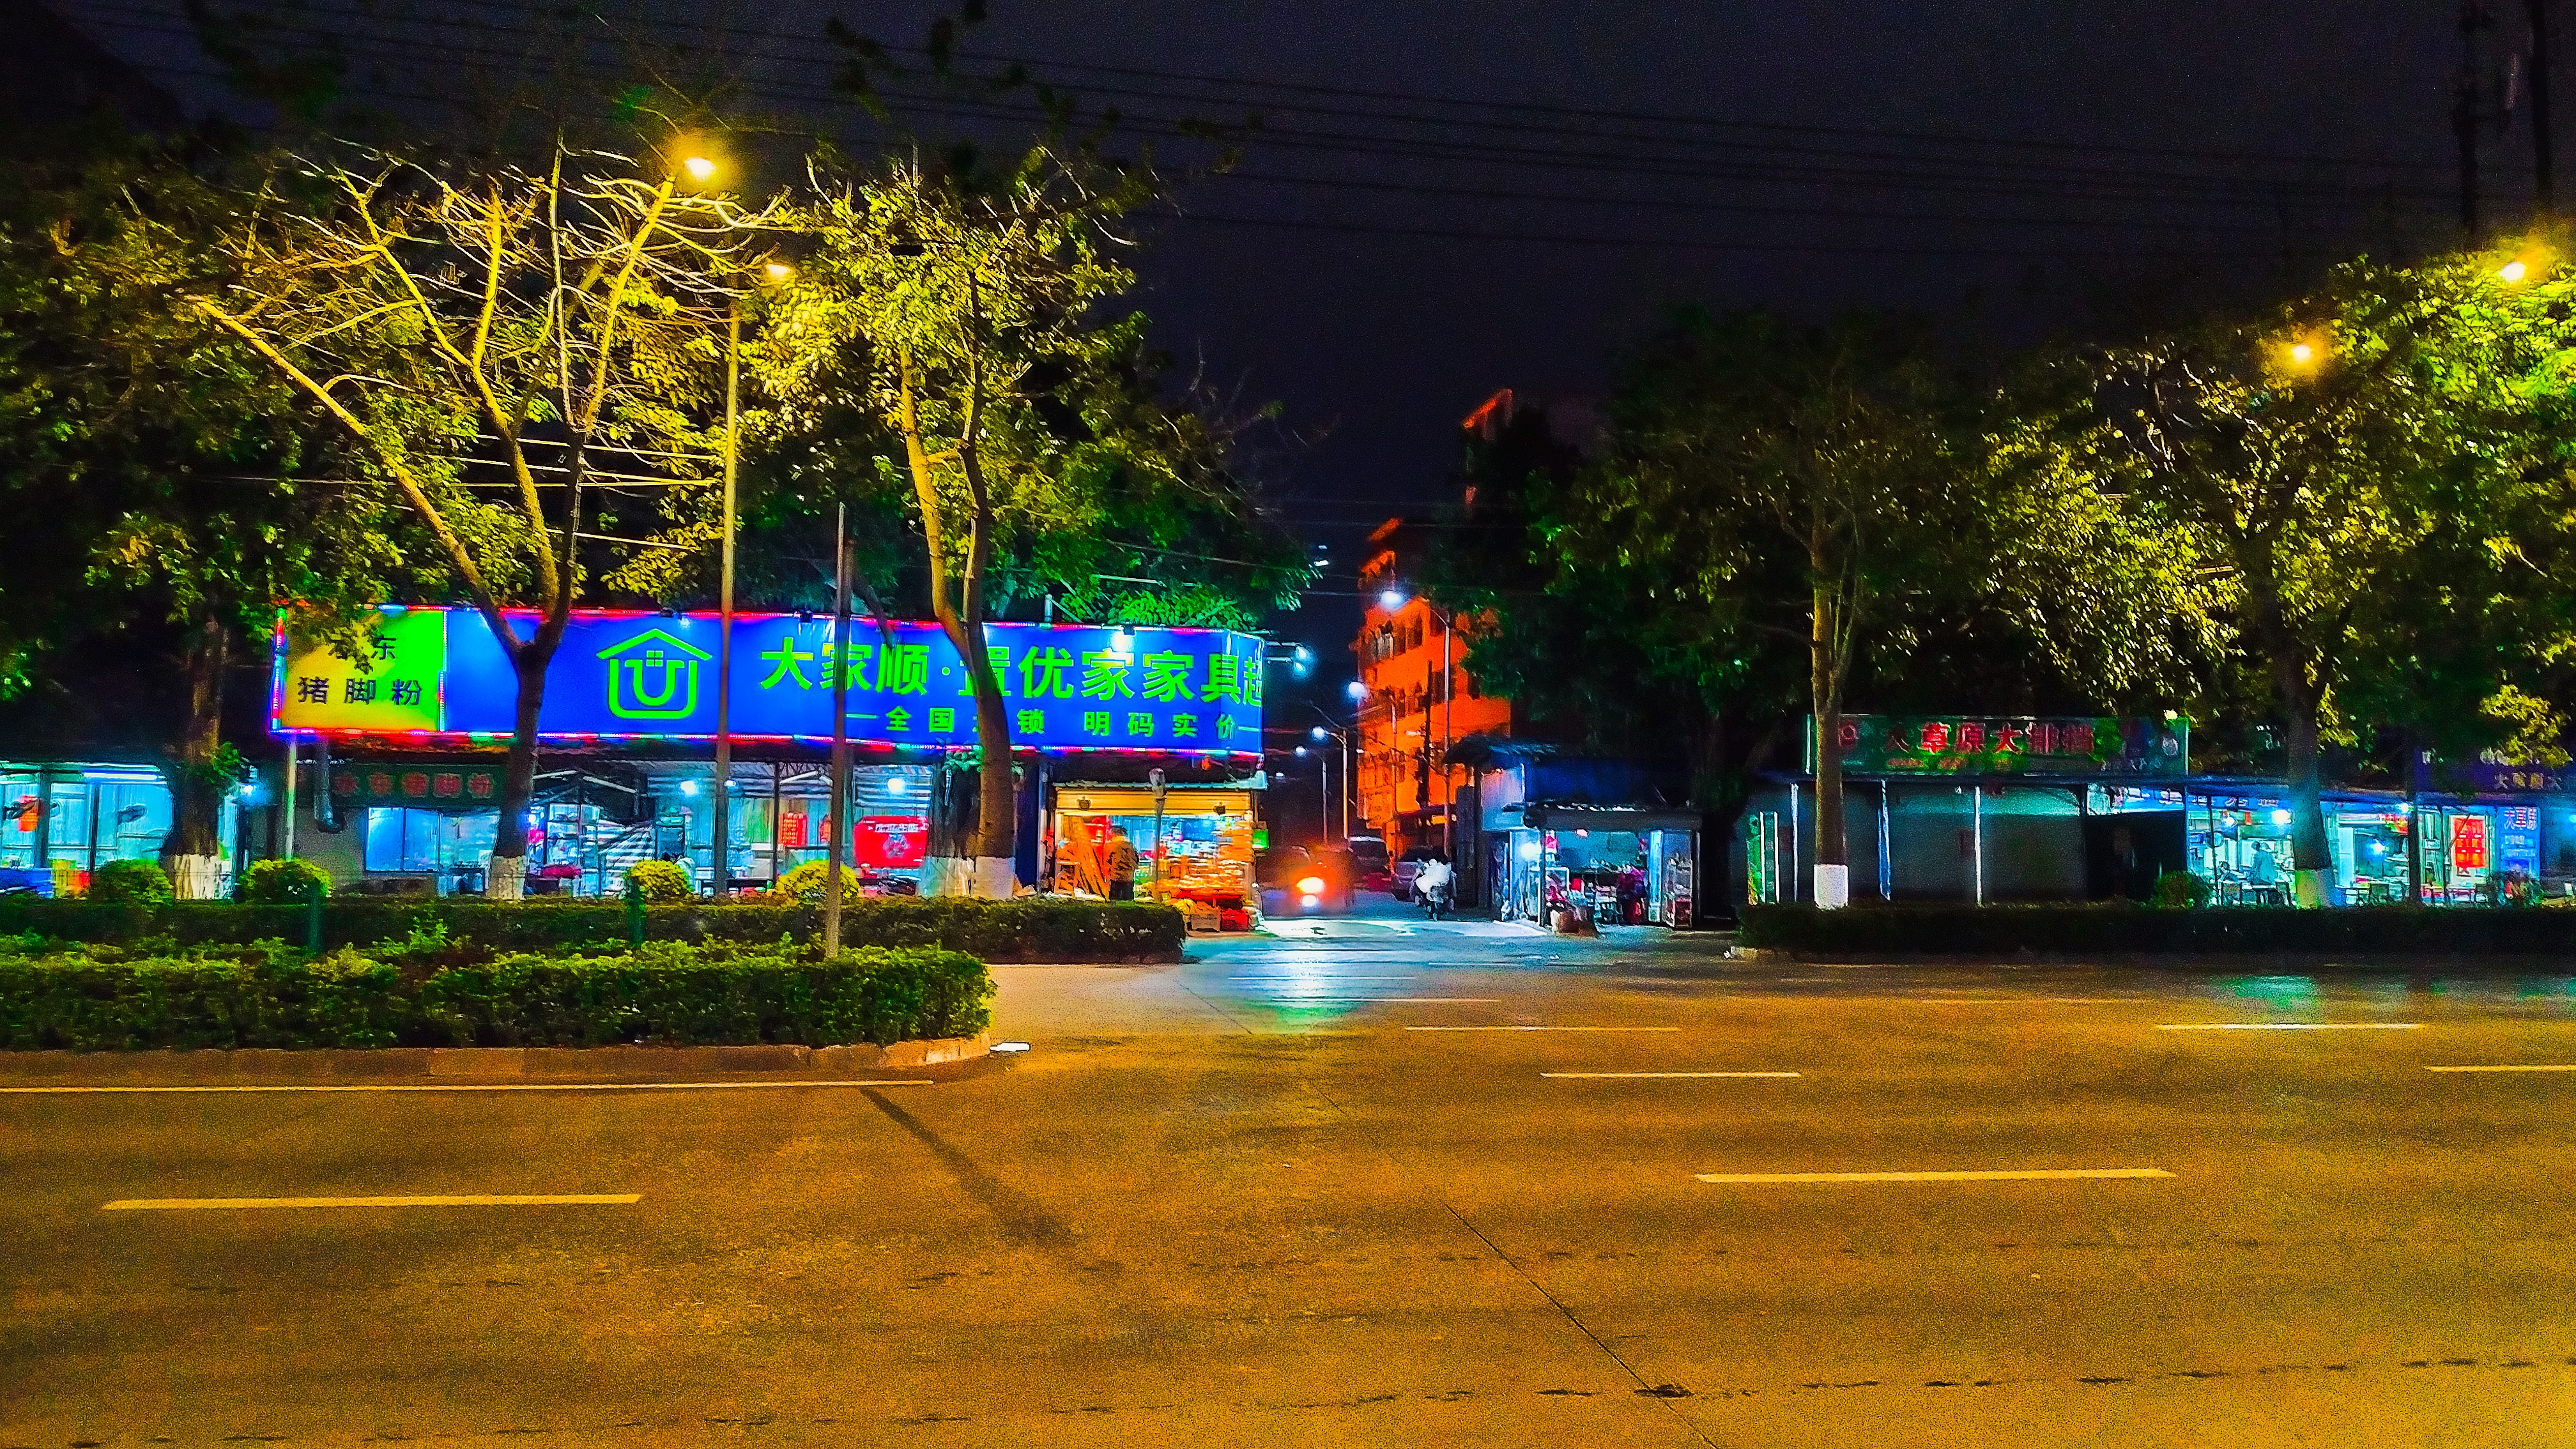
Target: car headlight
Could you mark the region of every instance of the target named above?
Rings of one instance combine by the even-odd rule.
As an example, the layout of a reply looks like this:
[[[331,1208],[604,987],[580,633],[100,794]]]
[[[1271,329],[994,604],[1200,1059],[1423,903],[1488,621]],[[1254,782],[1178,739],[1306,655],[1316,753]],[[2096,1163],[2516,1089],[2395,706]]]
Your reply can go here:
[[[1300,880],[1297,885],[1300,892],[1310,897],[1321,895],[1326,890],[1326,882],[1319,876],[1310,876]]]
[[[1309,908],[1317,907],[1320,903],[1319,897],[1314,894],[1306,894],[1301,897],[1301,906]]]

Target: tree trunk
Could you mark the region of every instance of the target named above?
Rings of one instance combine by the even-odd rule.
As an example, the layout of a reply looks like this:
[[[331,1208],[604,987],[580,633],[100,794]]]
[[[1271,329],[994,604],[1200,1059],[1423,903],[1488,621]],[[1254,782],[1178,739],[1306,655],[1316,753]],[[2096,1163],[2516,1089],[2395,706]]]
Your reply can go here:
[[[222,871],[221,814],[229,782],[218,774],[224,677],[228,662],[230,635],[220,622],[210,619],[189,631],[182,668],[188,692],[186,721],[172,765],[165,769],[173,794],[173,820],[160,853],[177,895],[184,899],[210,899],[218,895]]]
[[[510,649],[516,681],[513,737],[507,751],[499,801],[495,840],[486,872],[485,896],[492,901],[522,900],[526,878],[529,812],[537,763],[538,724],[544,696],[546,671],[562,637],[562,624],[551,621],[541,624],[531,639]],[[717,849],[722,850],[724,822],[717,822]]]
[[[1702,920],[1732,912],[1725,864],[1736,832],[1751,801],[1753,773],[1767,765],[1781,727],[1776,718],[1755,731],[1731,710],[1721,709],[1711,714],[1696,733],[1690,796],[1701,817],[1702,858],[1718,861],[1718,880],[1694,880],[1694,914]]]
[[[1813,589],[1811,625],[1811,691],[1813,714],[1816,806],[1815,901],[1820,907],[1835,908],[1848,900],[1848,870],[1840,748],[1838,631],[1833,591],[1821,583]]]
[[[1016,894],[1017,809],[1010,722],[1000,678],[991,667],[979,599],[964,624],[970,647],[961,649],[974,690],[978,741],[981,754],[977,829],[971,855],[975,861],[972,894],[1007,897]]]
[[[2258,596],[2254,630],[2269,659],[2285,725],[2285,775],[2292,813],[2293,902],[2307,907],[2328,904],[2333,884],[2333,865],[2321,800],[2321,745],[2318,718],[2324,695],[2306,652],[2285,624],[2277,597]]]

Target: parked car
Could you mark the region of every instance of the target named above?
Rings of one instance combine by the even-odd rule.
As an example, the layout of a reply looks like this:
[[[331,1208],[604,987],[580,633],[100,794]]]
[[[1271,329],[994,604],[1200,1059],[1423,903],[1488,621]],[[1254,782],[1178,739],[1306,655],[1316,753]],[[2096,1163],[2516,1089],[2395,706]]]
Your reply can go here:
[[[1350,852],[1331,848],[1281,845],[1263,852],[1256,858],[1255,873],[1265,915],[1284,917],[1348,912],[1352,905],[1356,874]]]

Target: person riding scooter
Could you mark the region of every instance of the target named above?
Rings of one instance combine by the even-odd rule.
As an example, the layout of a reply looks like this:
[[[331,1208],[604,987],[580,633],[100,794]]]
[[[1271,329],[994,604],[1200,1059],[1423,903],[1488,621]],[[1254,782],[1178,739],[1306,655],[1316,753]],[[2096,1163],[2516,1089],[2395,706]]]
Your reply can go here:
[[[1421,862],[1412,881],[1417,902],[1424,907],[1429,918],[1436,921],[1451,902],[1454,888],[1454,873],[1449,863],[1443,858],[1435,856]]]

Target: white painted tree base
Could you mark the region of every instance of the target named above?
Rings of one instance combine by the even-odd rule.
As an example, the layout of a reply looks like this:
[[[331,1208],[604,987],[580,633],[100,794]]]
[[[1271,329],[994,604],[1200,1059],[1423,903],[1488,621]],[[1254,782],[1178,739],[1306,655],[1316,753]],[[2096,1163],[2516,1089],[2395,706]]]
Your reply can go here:
[[[1814,905],[1822,910],[1841,909],[1849,905],[1849,867],[1845,865],[1819,864],[1814,867]]]
[[[175,898],[186,900],[208,900],[221,898],[224,858],[219,855],[182,855],[168,858],[167,867]]]
[[[1011,857],[978,857],[974,858],[928,857],[923,864],[920,887],[924,896],[963,896],[1008,899],[1018,895],[1018,886],[1014,862]]]
[[[523,899],[528,859],[522,855],[511,857],[492,856],[488,861],[485,883],[486,900],[515,902]]]

